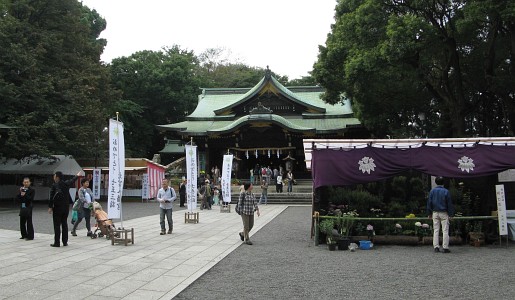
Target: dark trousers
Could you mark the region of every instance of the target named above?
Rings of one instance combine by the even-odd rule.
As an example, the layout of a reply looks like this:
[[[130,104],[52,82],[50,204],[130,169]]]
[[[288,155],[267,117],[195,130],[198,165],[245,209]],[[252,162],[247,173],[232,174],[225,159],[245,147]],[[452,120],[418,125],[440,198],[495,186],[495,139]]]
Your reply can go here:
[[[59,246],[60,242],[61,232],[61,227],[62,229],[62,239],[63,245],[68,243],[68,230],[67,219],[69,212],[68,210],[55,210],[54,208],[53,214],[54,236],[54,243]]]
[[[82,220],[83,219],[85,219],[86,225],[85,225],[88,231],[88,233],[91,232],[91,228],[90,221],[91,210],[88,208],[83,208],[81,212],[80,210],[78,214],[78,219],[74,224],[73,229],[72,227],[72,232],[75,232],[77,227]]]
[[[24,216],[20,216],[20,228],[21,236],[24,238],[30,239],[34,239],[34,231],[32,219],[32,208],[30,208],[28,215]]]
[[[180,194],[180,207],[184,207],[185,202],[186,198],[186,195],[184,194]]]

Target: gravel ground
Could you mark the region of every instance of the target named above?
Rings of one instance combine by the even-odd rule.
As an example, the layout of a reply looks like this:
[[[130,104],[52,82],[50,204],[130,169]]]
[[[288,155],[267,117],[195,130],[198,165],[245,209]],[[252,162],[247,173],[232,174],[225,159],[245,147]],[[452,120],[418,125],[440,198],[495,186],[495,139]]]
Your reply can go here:
[[[339,298],[378,299],[513,299],[515,291],[515,247],[512,243],[509,248],[494,246],[477,248],[469,246],[453,246],[450,254],[434,253],[431,246],[377,246],[373,250],[343,251],[329,251],[325,245],[315,247],[309,237],[310,219],[310,207],[290,207],[264,227],[251,238],[255,245],[242,245],[222,260],[176,297],[175,299],[219,299],[228,298],[261,299],[335,299]]]
[[[141,217],[156,215],[156,228],[159,228],[159,205],[155,202],[124,202],[122,207],[124,220],[128,220]],[[36,203],[33,209],[33,221],[35,232],[40,233],[53,234],[53,225],[51,215],[47,213],[48,205],[41,203]],[[19,230],[19,209],[14,209],[12,203],[4,203],[0,203],[0,229]],[[179,208],[178,202],[174,206],[174,212],[185,210],[187,208]],[[103,208],[107,211],[106,202],[100,202]],[[79,225],[79,229],[84,228],[84,220]],[[93,227],[94,225],[94,217],[90,220]],[[115,224],[119,226],[119,222],[115,220]],[[71,211],[68,220],[71,221]],[[72,225],[69,223],[70,231]]]

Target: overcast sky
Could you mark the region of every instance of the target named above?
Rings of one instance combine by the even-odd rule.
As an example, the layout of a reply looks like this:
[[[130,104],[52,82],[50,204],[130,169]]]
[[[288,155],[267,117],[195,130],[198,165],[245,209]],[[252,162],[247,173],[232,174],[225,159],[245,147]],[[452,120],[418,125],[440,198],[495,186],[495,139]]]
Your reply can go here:
[[[281,75],[287,75],[290,79],[299,78],[308,74],[317,58],[319,44],[325,44],[326,37],[334,20],[334,8],[337,0],[154,0],[82,0],[83,4],[96,11],[107,20],[107,29],[100,35],[109,41],[101,59],[109,63],[115,57],[128,56],[137,51],[144,50],[158,50],[165,46],[179,45],[183,49],[193,50],[197,55],[209,48],[223,47],[230,50],[233,58],[237,58],[245,64],[265,68],[268,64],[271,70]]]

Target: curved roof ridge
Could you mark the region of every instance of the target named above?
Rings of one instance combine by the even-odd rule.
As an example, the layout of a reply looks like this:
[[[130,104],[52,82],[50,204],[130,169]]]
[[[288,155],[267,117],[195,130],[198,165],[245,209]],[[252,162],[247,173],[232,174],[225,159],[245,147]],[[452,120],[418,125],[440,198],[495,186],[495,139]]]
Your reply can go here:
[[[273,114],[255,114],[253,115],[246,115],[239,118],[230,124],[223,127],[212,130],[208,130],[208,132],[224,132],[232,130],[252,121],[263,122],[263,121],[275,123],[285,127],[291,130],[298,131],[313,131],[317,129],[313,127],[307,127],[294,124],[285,118],[279,115]]]
[[[278,81],[275,77],[271,75],[267,76],[265,75],[257,84],[246,93],[241,96],[238,100],[227,106],[214,110],[214,114],[219,114],[231,109],[236,106],[239,105],[254,96],[269,82],[282,94],[287,98],[292,101],[296,103],[307,107],[318,112],[325,113],[326,109],[323,107],[317,106],[310,103],[299,97],[292,92]]]

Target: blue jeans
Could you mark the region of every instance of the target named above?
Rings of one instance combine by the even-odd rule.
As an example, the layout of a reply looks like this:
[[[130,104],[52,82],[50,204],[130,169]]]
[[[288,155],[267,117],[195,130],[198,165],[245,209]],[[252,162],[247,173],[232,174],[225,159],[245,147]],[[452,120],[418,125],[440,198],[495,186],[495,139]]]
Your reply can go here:
[[[288,180],[288,187],[287,192],[290,193],[292,192],[293,181],[292,180]]]
[[[263,191],[260,198],[259,204],[263,203],[263,199],[264,201],[264,203],[267,204],[267,191]]]
[[[161,230],[164,231],[166,230],[165,223],[165,214],[167,219],[169,227],[169,231],[173,229],[172,210],[173,209],[166,209],[160,208],[160,220]]]

